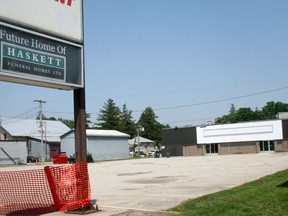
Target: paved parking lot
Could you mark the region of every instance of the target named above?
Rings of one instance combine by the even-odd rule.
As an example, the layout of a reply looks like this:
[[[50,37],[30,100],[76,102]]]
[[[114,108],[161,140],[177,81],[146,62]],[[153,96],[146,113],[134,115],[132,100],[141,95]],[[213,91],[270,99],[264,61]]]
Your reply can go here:
[[[103,162],[97,162],[89,165],[89,173],[91,188],[91,197],[98,205],[101,211],[90,215],[104,216],[109,215],[146,215],[137,211],[153,212],[158,211],[156,215],[160,215],[161,210],[166,210],[177,205],[186,200],[222,190],[228,189],[259,178],[288,168],[288,153],[261,153],[259,154],[223,155],[212,155],[192,157],[148,158],[147,159],[127,160]],[[46,214],[50,216],[63,215],[70,215],[57,212],[56,213]],[[138,213],[122,213],[133,210]],[[36,167],[41,168],[42,164]]]
[[[288,153],[261,153],[259,154],[225,155],[212,155],[193,157],[150,158],[146,159],[115,161],[89,164],[89,173],[91,186],[92,198],[96,200],[101,211],[95,214],[99,216],[106,215],[112,215],[117,213],[124,212],[129,209],[136,210],[142,210],[150,212],[165,210],[175,206],[188,199],[197,197],[218,191],[228,189],[259,178],[288,168]]]
[[[218,191],[228,189],[259,178],[288,168],[288,153],[262,153],[260,154],[224,155],[211,155],[195,157],[148,158],[150,159],[129,160],[105,162],[89,164],[89,172],[92,196],[97,202],[101,212],[96,215],[110,215],[126,211],[128,209],[150,211],[157,211],[166,210],[188,199],[197,197]]]

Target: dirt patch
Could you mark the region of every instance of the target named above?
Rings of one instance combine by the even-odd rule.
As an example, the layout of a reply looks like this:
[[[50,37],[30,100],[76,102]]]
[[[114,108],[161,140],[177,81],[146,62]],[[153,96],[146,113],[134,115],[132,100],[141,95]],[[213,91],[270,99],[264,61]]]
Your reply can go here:
[[[129,180],[128,182],[132,183],[143,184],[157,184],[168,183],[176,181],[176,179],[164,179],[154,178],[152,179],[137,179]]]
[[[139,175],[152,173],[152,171],[147,171],[149,172],[141,172],[127,173],[120,173],[116,175],[118,176],[128,176]]]
[[[168,183],[172,182],[177,181],[179,176],[157,176],[159,177],[151,178],[134,179],[132,179],[128,180],[129,183],[146,184],[157,184]],[[182,175],[181,177],[183,177]]]
[[[174,212],[169,212],[161,211],[153,212],[137,211],[126,211],[126,212],[115,214],[111,216],[173,216],[180,215]]]

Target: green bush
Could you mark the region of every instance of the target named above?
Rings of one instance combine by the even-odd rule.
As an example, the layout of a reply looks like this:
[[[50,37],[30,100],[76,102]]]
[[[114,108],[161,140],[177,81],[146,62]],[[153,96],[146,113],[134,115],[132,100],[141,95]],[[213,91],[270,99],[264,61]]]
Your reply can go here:
[[[93,163],[94,162],[93,157],[91,153],[87,153],[87,162],[89,163]]]

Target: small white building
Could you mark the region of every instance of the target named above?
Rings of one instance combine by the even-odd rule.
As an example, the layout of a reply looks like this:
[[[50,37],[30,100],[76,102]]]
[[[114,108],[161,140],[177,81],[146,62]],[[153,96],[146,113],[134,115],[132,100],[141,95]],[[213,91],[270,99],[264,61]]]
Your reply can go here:
[[[105,160],[124,159],[129,157],[129,145],[128,143],[129,135],[115,130],[108,130],[90,129],[86,130],[87,153],[90,153],[92,156],[94,161]],[[67,133],[61,136],[61,151],[66,153],[68,157],[75,155],[75,132],[76,131],[72,130]]]

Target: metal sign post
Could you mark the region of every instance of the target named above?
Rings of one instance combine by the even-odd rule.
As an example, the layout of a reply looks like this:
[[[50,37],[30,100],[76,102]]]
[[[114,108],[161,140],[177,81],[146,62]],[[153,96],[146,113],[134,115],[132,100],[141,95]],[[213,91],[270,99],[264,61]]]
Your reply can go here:
[[[85,97],[85,88],[80,88],[82,89],[75,89],[74,92],[74,105],[75,137],[75,162],[87,162],[87,154],[86,133],[86,118]],[[72,211],[68,211],[67,213],[80,214],[87,214],[99,211],[98,207],[96,205],[96,209],[92,204],[90,206]],[[89,191],[88,192],[89,185],[88,187],[89,182],[84,180],[88,178],[84,177],[85,179],[82,179],[81,183],[81,187],[88,189],[84,191],[79,191],[79,195],[78,193],[78,189],[77,191],[77,195],[79,199],[88,197]],[[87,176],[88,174],[88,169],[87,171]]]
[[[75,89],[74,92],[74,106],[75,136],[75,161],[78,162],[82,162],[87,161],[87,155],[86,134],[86,125],[85,96],[85,88],[81,88],[83,89]]]

